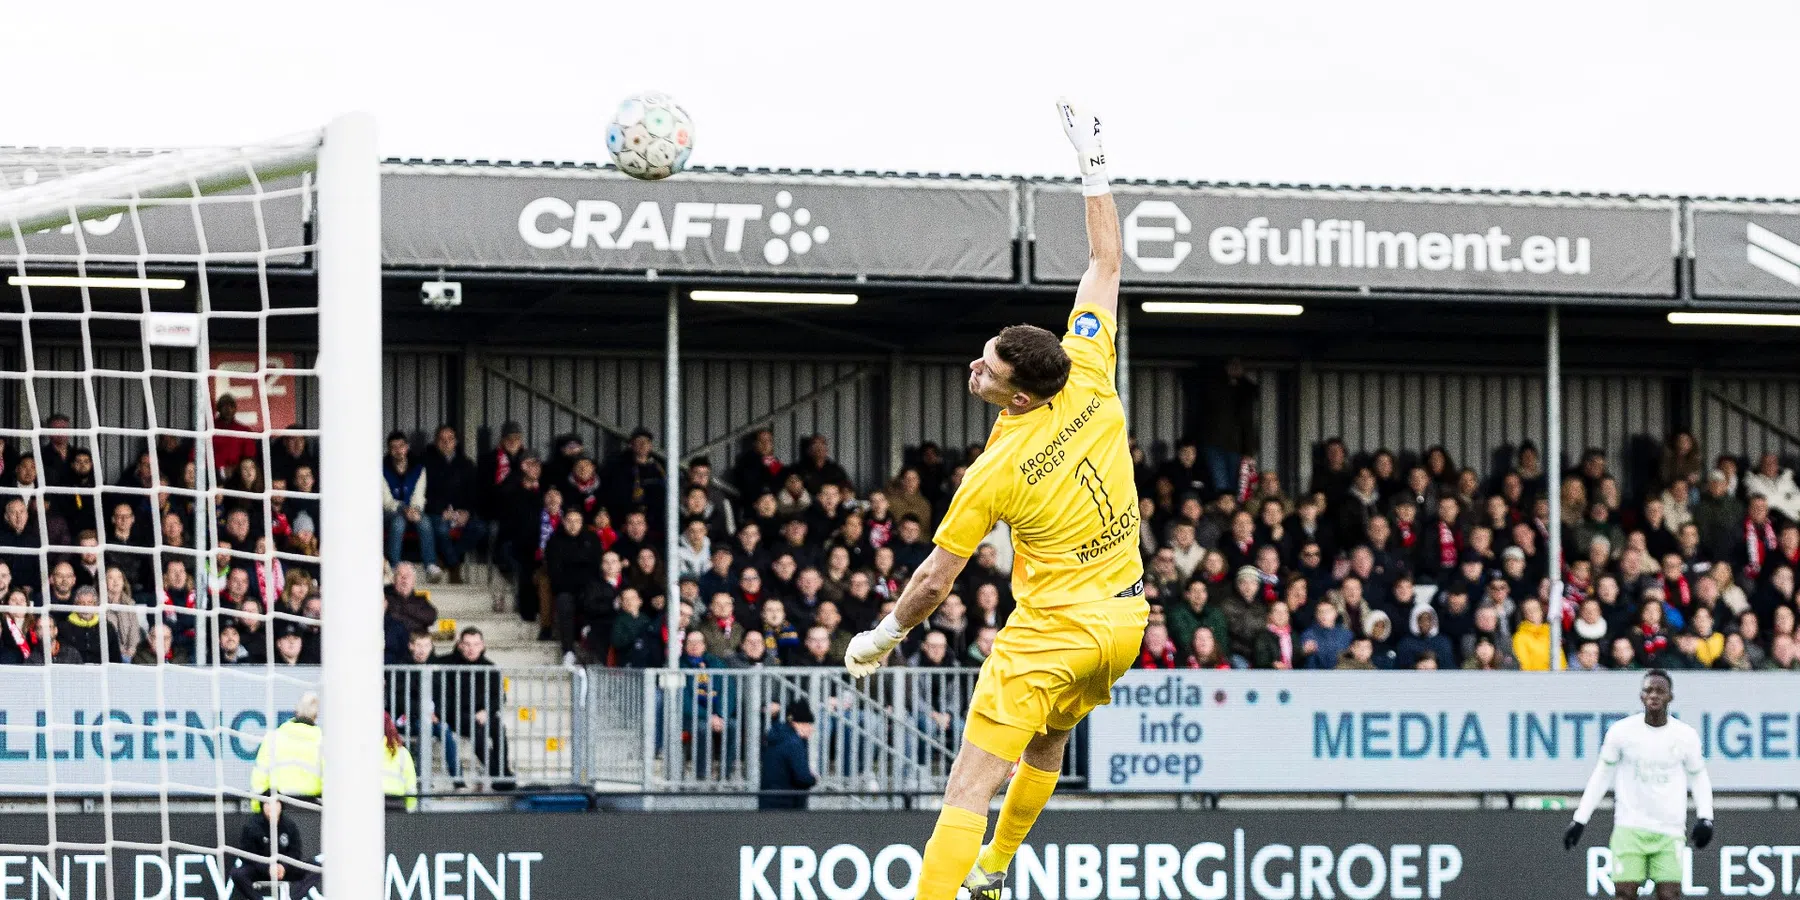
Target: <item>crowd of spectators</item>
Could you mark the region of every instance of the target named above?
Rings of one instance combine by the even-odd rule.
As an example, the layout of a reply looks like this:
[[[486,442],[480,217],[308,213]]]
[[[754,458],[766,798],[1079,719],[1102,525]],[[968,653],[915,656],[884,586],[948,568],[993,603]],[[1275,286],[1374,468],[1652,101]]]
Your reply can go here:
[[[1505,469],[1485,473],[1455,466],[1441,446],[1414,456],[1381,448],[1354,454],[1338,438],[1324,442],[1307,491],[1291,496],[1273,472],[1256,473],[1231,490],[1206,490],[1209,474],[1193,445],[1184,443],[1168,464],[1139,470],[1151,619],[1139,665],[1145,668],[1378,669],[1549,669],[1560,663],[1575,671],[1648,668],[1800,671],[1796,632],[1795,573],[1800,567],[1800,487],[1775,454],[1763,454],[1747,472],[1728,454],[1706,463],[1692,436],[1684,431],[1668,439],[1652,483],[1627,500],[1603,450],[1587,449],[1567,472],[1546,473],[1536,446],[1522,441]],[[1550,578],[1550,490],[1560,491],[1561,569]],[[1556,631],[1565,657],[1552,659]],[[1559,585],[1561,604],[1551,604],[1552,583]]]
[[[965,449],[961,466],[949,463],[938,446],[925,444],[891,484],[861,494],[822,436],[809,436],[798,459],[780,459],[768,429],[749,435],[729,472],[716,473],[711,459],[697,456],[676,472],[681,490],[678,521],[665,524],[661,503],[668,469],[653,451],[653,434],[641,428],[611,458],[595,459],[576,435],[558,438],[547,461],[525,446],[516,424],[506,423],[499,441],[480,461],[478,512],[494,524],[497,563],[515,575],[520,617],[537,625],[541,640],[556,642],[568,662],[637,667],[662,665],[668,649],[668,565],[676,568],[681,633],[674,640],[686,666],[838,665],[852,634],[884,616],[909,574],[929,552],[931,530],[978,446]],[[899,651],[908,659],[925,651],[929,631],[943,634],[951,665],[978,665],[1011,607],[1010,589],[997,546],[984,548],[938,616]],[[673,559],[665,559],[664,528],[672,525],[679,538]]]
[[[1307,491],[1291,495],[1274,471],[1258,471],[1240,439],[1222,460],[1215,442],[1181,441],[1160,466],[1135,449],[1150,620],[1140,667],[1551,669],[1551,634],[1560,631],[1567,668],[1800,668],[1793,583],[1800,564],[1800,486],[1774,453],[1745,468],[1727,454],[1709,463],[1686,432],[1670,437],[1651,482],[1627,499],[1602,450],[1588,449],[1566,473],[1547,474],[1532,443],[1519,443],[1500,472],[1458,468],[1440,446],[1417,453],[1323,443]],[[677,658],[688,668],[838,665],[851,635],[883,617],[930,548],[931,532],[980,447],[918,446],[891,483],[861,491],[820,435],[803,438],[797,459],[778,457],[771,430],[749,434],[728,470],[697,456],[678,469],[678,520],[664,522],[662,497],[670,471],[645,428],[632,433],[612,455],[593,454],[579,435],[559,436],[541,457],[509,421],[491,448],[471,460],[455,427],[440,427],[420,453],[400,431],[390,435],[383,455],[388,663],[417,662],[414,639],[438,621],[418,582],[457,581],[470,553],[486,553],[517,585],[517,612],[572,663],[633,667],[660,666],[669,648],[668,567],[678,584]],[[95,475],[92,454],[61,433],[69,419],[52,415],[40,447],[0,451],[0,663],[134,661],[305,664],[319,659],[316,463],[304,437],[273,440],[267,459],[221,398],[210,517],[197,521],[193,443],[161,435],[106,485]],[[979,667],[1011,611],[1010,550],[1003,527],[984,543],[939,611],[896,650],[890,666]],[[1549,490],[1561,493],[1561,613],[1551,611]],[[201,523],[218,539],[202,553],[190,537]],[[667,528],[679,537],[673,558],[664,558]]]
[[[1298,497],[1240,453],[1226,465],[1198,442],[1182,441],[1159,467],[1135,449],[1150,622],[1141,667],[1549,669],[1552,629],[1560,629],[1567,668],[1800,668],[1795,632],[1794,574],[1800,566],[1800,487],[1772,453],[1743,473],[1729,455],[1705,466],[1690,434],[1671,437],[1653,483],[1627,502],[1602,450],[1587,450],[1575,466],[1551,479],[1530,442],[1519,444],[1504,472],[1457,468],[1441,447],[1415,455],[1380,449],[1353,455],[1340,439],[1325,442],[1309,489]],[[851,635],[883,616],[929,548],[931,531],[980,446],[966,447],[953,459],[932,442],[921,445],[892,483],[860,493],[820,436],[806,438],[798,460],[779,459],[767,430],[751,435],[729,472],[716,477],[711,459],[695,458],[680,472],[678,660],[689,668],[837,665]],[[659,665],[667,645],[665,575],[658,498],[665,472],[643,430],[612,460],[593,460],[577,437],[559,439],[549,464],[529,452],[513,427],[480,466],[501,545],[520,574],[519,612],[573,662],[638,667]],[[897,649],[890,666],[978,667],[1012,608],[1006,537],[999,530],[980,550],[936,615]],[[1561,621],[1552,621],[1547,549],[1551,485],[1562,492]]]
[[[310,441],[299,435],[282,435],[265,443],[239,421],[234,397],[219,397],[206,462],[213,470],[199,486],[195,441],[175,434],[156,434],[124,459],[115,479],[97,470],[94,452],[77,441],[70,417],[52,413],[42,424],[48,436],[32,447],[0,438],[0,652],[0,664],[192,663],[310,665],[320,658],[317,465]]]

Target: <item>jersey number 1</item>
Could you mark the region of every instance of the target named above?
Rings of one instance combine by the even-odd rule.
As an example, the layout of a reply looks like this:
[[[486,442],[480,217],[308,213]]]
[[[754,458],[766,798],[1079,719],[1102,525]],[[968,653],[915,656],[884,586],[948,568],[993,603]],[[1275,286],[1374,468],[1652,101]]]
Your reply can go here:
[[[1096,468],[1089,458],[1083,457],[1074,470],[1075,476],[1088,492],[1096,507],[1103,528],[1109,526],[1114,520],[1114,513],[1110,496]]]

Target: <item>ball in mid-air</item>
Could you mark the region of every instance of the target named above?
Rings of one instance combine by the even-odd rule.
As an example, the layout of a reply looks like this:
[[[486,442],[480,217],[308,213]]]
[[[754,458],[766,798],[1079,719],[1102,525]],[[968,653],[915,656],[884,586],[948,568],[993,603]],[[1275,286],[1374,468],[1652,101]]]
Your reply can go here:
[[[686,111],[665,94],[653,91],[634,95],[622,102],[607,128],[606,141],[608,151],[617,167],[630,176],[644,180],[660,180],[683,170],[687,164],[694,144],[694,126]]]

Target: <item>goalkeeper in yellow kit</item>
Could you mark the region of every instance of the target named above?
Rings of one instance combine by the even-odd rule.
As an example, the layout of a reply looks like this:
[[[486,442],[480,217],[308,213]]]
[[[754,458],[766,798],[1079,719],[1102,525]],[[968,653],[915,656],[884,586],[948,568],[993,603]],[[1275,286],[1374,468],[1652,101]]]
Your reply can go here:
[[[1147,618],[1138,545],[1138,502],[1129,453],[1125,414],[1114,385],[1115,333],[1121,258],[1119,223],[1105,172],[1098,119],[1062,101],[1057,110],[1080,159],[1091,257],[1063,336],[1032,325],[1009,326],[988,342],[970,368],[969,391],[1002,409],[983,452],[969,469],[934,537],[935,549],[911,577],[893,613],[849,643],[845,665],[854,677],[872,673],[909,630],[929,618],[997,519],[1010,525],[1014,549],[1013,586],[1018,605],[981,670],[959,752],[949,777],[942,810],[925,850],[918,900],[953,900],[959,884],[980,900],[998,900],[1007,866],[1055,788],[1069,734],[1095,706],[1109,702],[1111,686],[1136,660]],[[990,845],[983,847],[989,804],[1017,763]]]

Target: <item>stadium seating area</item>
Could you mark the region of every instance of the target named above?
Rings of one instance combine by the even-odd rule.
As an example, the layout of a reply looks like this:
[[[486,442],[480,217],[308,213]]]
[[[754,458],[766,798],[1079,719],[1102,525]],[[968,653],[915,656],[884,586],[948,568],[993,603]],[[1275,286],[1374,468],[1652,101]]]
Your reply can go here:
[[[1136,451],[1151,624],[1139,665],[1148,668],[1550,668],[1553,629],[1560,629],[1569,669],[1654,667],[1800,670],[1793,580],[1800,565],[1800,486],[1776,457],[1710,460],[1685,432],[1667,442],[1656,484],[1628,500],[1597,449],[1553,480],[1528,441],[1505,472],[1458,468],[1439,447],[1417,452],[1324,444],[1304,493],[1246,461],[1231,484],[1219,485],[1204,448],[1184,441],[1158,466]],[[778,458],[770,431],[750,435],[728,469],[698,457],[683,468],[677,557],[663,559],[665,466],[647,429],[598,459],[577,435],[563,436],[542,456],[507,422],[496,445],[471,460],[447,426],[421,451],[396,431],[385,449],[388,588],[387,662],[417,662],[408,644],[438,619],[407,561],[417,559],[424,583],[461,580],[464,560],[479,555],[511,578],[518,615],[569,662],[624,667],[660,666],[666,651],[666,566],[677,568],[683,628],[703,640],[682,642],[683,666],[836,666],[852,633],[879,619],[929,549],[932,530],[979,446],[948,454],[930,442],[914,449],[899,477],[884,485],[857,485],[820,435],[805,439],[799,459]],[[0,531],[0,591],[6,600],[0,662],[316,662],[319,654],[318,503],[285,494],[315,490],[314,458],[305,438],[279,440],[265,461],[258,441],[225,433],[212,442],[221,487],[212,553],[196,550],[192,499],[147,489],[161,483],[194,486],[193,446],[165,436],[108,486],[85,451],[62,437],[0,458],[6,505]],[[1008,540],[996,531],[937,615],[897,650],[893,666],[978,667],[1011,610]],[[1549,621],[1549,491],[1561,491],[1562,621]],[[43,546],[93,547],[90,552],[42,555]],[[195,607],[226,613],[212,630]]]

